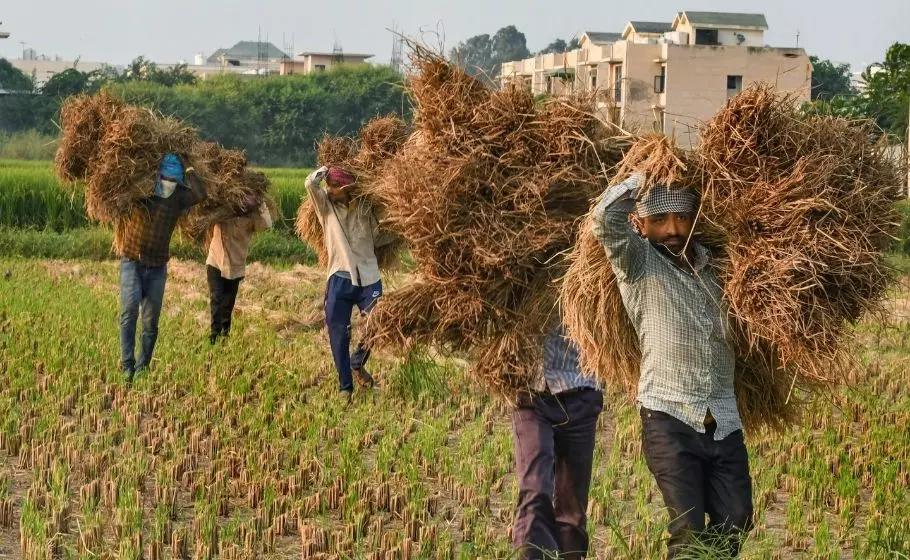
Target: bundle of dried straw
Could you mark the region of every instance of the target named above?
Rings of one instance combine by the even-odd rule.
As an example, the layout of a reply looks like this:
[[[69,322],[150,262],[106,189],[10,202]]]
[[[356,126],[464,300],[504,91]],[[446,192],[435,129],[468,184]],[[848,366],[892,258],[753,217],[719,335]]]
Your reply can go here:
[[[87,214],[93,219],[114,225],[131,213],[139,201],[153,195],[155,174],[162,157],[167,153],[176,153],[195,168],[206,186],[208,199],[183,220],[181,229],[199,243],[203,242],[207,230],[218,221],[237,214],[243,202],[253,193],[267,198],[269,183],[265,176],[246,170],[247,162],[242,152],[225,149],[214,143],[200,141],[195,130],[174,119],[160,116],[149,110],[130,105],[108,91],[97,94],[71,97],[61,108],[61,141],[55,160],[57,174],[64,182],[85,182]]]
[[[540,368],[540,341],[553,314],[558,292],[553,282],[563,274],[563,253],[573,246],[579,222],[628,143],[598,121],[590,98],[554,99],[538,103],[530,92],[514,86],[494,92],[437,54],[413,44],[408,89],[414,104],[414,133],[365,192],[385,207],[385,221],[405,239],[416,264],[418,281],[385,296],[367,322],[370,339],[377,344],[401,346],[416,342],[452,349],[471,350],[476,358],[472,373],[492,391],[506,395],[525,385]]]
[[[848,326],[865,312],[876,310],[888,284],[889,274],[881,253],[893,228],[899,171],[878,150],[870,125],[831,118],[801,116],[790,97],[777,95],[769,86],[755,86],[734,99],[703,127],[701,146],[689,154],[674,148],[666,138],[642,138],[629,152],[613,182],[620,181],[633,172],[645,173],[648,185],[661,184],[696,187],[701,193],[701,205],[695,231],[715,252],[714,264],[721,278],[734,329],[737,358],[736,390],[741,414],[749,427],[781,428],[797,418],[799,400],[806,391],[820,390],[842,380],[849,365],[850,343]],[[581,349],[583,367],[612,386],[635,393],[641,351],[605,254],[586,223],[582,228],[561,291],[568,330]]]
[[[399,150],[409,135],[407,124],[396,115],[373,118],[361,130],[357,138],[337,137],[325,134],[317,146],[317,161],[320,166],[340,167],[355,175],[357,182],[354,204],[362,204],[370,207],[380,222],[380,229],[384,235],[393,234],[385,225],[385,207],[367,194],[370,184],[380,176],[385,165]],[[299,237],[316,252],[320,266],[326,266],[328,258],[325,247],[323,230],[311,200],[307,197],[302,202],[297,212],[296,229]],[[401,262],[399,256],[404,247],[404,240],[395,235],[393,242],[376,247],[376,258],[381,269],[388,270],[397,267]]]

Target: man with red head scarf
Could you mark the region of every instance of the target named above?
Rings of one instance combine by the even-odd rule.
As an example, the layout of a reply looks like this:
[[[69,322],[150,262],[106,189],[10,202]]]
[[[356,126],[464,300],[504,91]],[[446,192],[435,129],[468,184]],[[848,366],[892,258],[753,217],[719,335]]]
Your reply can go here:
[[[306,181],[306,188],[316,210],[324,232],[325,245],[328,256],[328,276],[325,300],[326,323],[334,362],[338,372],[341,397],[347,404],[352,400],[354,376],[364,387],[373,387],[374,380],[364,367],[371,351],[361,343],[350,353],[352,312],[355,305],[363,315],[370,311],[382,294],[382,286],[375,248],[390,242],[378,232],[378,222],[370,208],[353,199],[352,191],[356,185],[354,176],[339,167],[322,167],[311,174]],[[319,187],[324,178],[327,185],[325,189]]]

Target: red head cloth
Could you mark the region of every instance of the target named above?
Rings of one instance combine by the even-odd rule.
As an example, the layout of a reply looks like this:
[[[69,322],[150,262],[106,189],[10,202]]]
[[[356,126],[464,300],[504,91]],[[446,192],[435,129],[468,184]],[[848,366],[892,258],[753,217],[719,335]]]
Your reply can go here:
[[[355,181],[355,177],[350,173],[338,167],[330,167],[327,172],[326,179],[327,183],[331,186],[338,187],[344,187],[353,184]]]

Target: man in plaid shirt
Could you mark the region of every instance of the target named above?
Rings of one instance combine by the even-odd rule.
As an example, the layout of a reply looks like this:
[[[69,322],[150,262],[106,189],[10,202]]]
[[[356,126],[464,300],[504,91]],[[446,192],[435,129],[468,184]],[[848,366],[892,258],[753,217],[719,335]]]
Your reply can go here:
[[[734,392],[735,359],[721,286],[709,264],[709,252],[691,236],[698,201],[694,192],[656,186],[640,197],[644,176],[637,175],[607,189],[595,209],[593,231],[603,245],[617,279],[625,307],[635,327],[642,354],[637,400],[643,425],[643,453],[663,495],[670,517],[669,558],[677,557],[694,541],[709,543],[731,558],[737,556],[743,535],[751,529],[753,510],[748,458]],[[711,519],[706,527],[705,514]]]
[[[158,334],[158,324],[164,295],[170,239],[179,218],[186,210],[206,198],[204,187],[192,167],[185,167],[181,158],[175,154],[166,154],[161,161],[155,182],[155,194],[139,203],[128,218],[117,225],[117,252],[121,256],[120,273],[121,306],[120,321],[121,367],[127,383],[132,383],[135,374],[149,366]],[[142,333],[138,363],[134,357],[136,327],[140,312],[142,319]]]
[[[518,392],[516,409],[512,413],[513,436],[518,490],[518,502],[512,536],[513,545],[521,558],[551,558],[556,552],[560,558],[575,559],[586,557],[589,542],[586,513],[594,456],[596,426],[603,404],[602,393],[597,383],[581,374],[576,346],[566,335],[562,324],[557,322],[549,330],[544,341],[542,371],[530,388]]]

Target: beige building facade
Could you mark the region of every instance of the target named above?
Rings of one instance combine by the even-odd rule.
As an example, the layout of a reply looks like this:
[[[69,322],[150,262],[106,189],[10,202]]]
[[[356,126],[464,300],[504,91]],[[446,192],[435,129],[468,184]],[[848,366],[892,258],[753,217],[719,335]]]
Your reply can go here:
[[[314,72],[324,71],[339,65],[360,65],[367,64],[367,59],[372,58],[373,54],[357,54],[359,53],[338,55],[330,52],[303,52],[298,54],[294,60],[287,60],[282,62],[280,66],[280,75],[297,74],[308,74]]]
[[[596,91],[598,108],[603,118],[635,133],[661,131],[675,138],[680,146],[694,146],[698,141],[696,127],[717,112],[730,97],[757,82],[768,82],[802,100],[810,100],[811,64],[803,49],[766,47],[763,40],[767,24],[763,15],[708,12],[679,12],[671,22],[630,22],[621,33],[585,32],[580,38],[580,48],[566,53],[550,54],[502,64],[502,83],[518,82],[536,94],[561,95]]]

